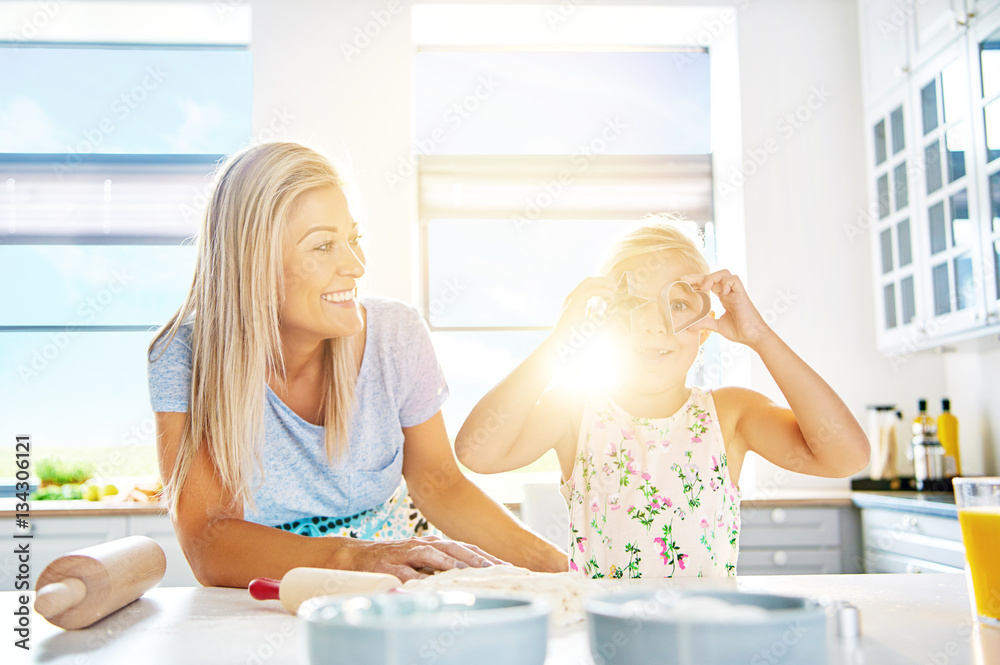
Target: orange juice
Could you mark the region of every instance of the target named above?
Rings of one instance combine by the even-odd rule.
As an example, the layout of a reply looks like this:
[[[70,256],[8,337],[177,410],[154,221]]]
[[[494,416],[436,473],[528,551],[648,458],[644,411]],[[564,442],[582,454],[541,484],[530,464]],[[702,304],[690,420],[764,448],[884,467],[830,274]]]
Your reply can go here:
[[[958,514],[978,615],[1000,622],[1000,506],[959,508]]]

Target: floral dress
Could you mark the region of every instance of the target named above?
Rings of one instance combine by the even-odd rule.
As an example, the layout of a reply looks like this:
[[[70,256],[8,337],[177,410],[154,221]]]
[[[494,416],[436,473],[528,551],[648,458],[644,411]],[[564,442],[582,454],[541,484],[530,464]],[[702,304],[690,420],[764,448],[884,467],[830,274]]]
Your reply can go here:
[[[586,401],[581,422],[576,460],[571,476],[560,488],[570,510],[570,568],[596,578],[623,578],[690,576],[735,576],[740,530],[739,491],[730,476],[724,445],[711,392],[694,388],[685,404],[671,417],[651,419],[634,418],[607,397]]]

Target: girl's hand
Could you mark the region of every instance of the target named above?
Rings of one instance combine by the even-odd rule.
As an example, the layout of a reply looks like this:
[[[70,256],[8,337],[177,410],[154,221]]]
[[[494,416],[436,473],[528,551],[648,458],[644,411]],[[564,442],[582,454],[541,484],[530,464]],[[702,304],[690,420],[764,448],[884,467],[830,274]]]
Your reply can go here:
[[[690,284],[694,290],[714,292],[726,310],[718,320],[711,315],[691,327],[692,330],[708,330],[717,332],[731,341],[753,347],[771,330],[751,301],[739,277],[726,270],[722,270],[706,275],[696,274],[683,276],[682,279]]]
[[[595,297],[601,297],[606,303],[608,312],[614,307],[615,290],[616,286],[614,280],[608,277],[591,277],[585,279],[565,298],[559,318],[550,337],[555,343],[568,343],[574,333],[578,331],[579,327],[586,319],[588,301]]]
[[[475,567],[479,568],[497,565],[510,565],[473,545],[444,539],[433,535],[394,541],[355,541],[346,546],[349,555],[344,558],[342,549],[329,567],[390,574],[404,582],[425,577],[430,573],[457,568]]]

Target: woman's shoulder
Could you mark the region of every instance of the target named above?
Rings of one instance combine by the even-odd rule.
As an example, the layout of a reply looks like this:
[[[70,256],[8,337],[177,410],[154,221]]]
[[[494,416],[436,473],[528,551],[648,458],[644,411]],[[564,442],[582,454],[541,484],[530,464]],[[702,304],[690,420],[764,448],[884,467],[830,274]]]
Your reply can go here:
[[[176,358],[180,355],[189,357],[191,353],[191,339],[193,332],[193,322],[188,321],[177,326],[176,330],[164,329],[156,333],[155,340],[148,354],[148,361],[152,363],[157,362],[165,358]]]
[[[378,337],[404,337],[412,334],[414,328],[420,328],[424,327],[423,317],[417,308],[401,301],[377,296],[365,296],[360,301],[365,309],[367,322],[371,332]]]

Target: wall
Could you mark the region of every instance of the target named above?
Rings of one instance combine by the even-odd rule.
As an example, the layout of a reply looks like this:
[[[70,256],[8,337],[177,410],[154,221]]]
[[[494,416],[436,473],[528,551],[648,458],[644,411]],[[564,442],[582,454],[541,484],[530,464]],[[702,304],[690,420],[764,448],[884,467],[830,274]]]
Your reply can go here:
[[[992,343],[978,344],[973,348],[944,355],[947,376],[946,389],[940,396],[952,399],[952,410],[959,419],[959,434],[963,475],[1000,475],[1000,398],[1000,349],[996,348],[995,339]],[[940,405],[935,394],[932,405],[936,413]]]
[[[759,308],[774,311],[774,328],[835,387],[859,418],[864,419],[866,403],[895,402],[912,414],[917,397],[935,398],[961,372],[939,356],[925,353],[896,364],[877,353],[868,232],[850,233],[867,201],[857,15],[856,3],[843,0],[739,0],[738,30],[743,153],[751,161],[742,173],[725,170],[715,176],[743,193],[747,257],[745,280]],[[255,127],[263,131],[279,111],[293,115],[282,135],[352,156],[368,221],[369,292],[415,302],[415,178],[392,191],[384,178],[410,150],[410,1],[322,2],[318,0],[270,0],[253,2],[253,49],[255,60]],[[846,485],[846,481],[818,481],[776,473],[769,465],[760,464],[757,475],[764,486]],[[342,49],[373,16],[372,11],[391,18],[359,53],[347,58]],[[781,402],[782,396],[760,361],[752,362],[751,386]],[[573,5],[645,4],[610,2],[569,2]]]

